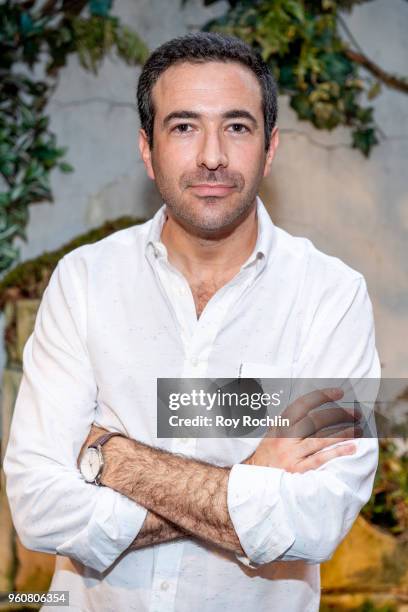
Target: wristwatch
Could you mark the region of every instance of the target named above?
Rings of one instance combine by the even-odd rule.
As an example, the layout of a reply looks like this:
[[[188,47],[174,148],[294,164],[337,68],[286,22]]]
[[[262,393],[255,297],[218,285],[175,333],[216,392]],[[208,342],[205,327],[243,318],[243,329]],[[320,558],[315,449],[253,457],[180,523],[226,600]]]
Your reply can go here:
[[[95,440],[85,451],[81,459],[79,469],[86,482],[100,485],[104,462],[102,451],[102,447],[112,436],[118,436],[127,437],[119,432],[110,432],[105,434],[104,434]]]

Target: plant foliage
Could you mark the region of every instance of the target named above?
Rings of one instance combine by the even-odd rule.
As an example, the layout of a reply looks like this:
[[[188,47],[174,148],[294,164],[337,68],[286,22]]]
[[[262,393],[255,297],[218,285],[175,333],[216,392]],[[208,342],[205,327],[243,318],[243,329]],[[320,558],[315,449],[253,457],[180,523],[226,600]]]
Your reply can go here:
[[[363,507],[362,513],[370,522],[383,528],[395,535],[407,538],[408,531],[408,452],[398,455],[395,443],[391,440],[381,440],[380,447],[379,467],[376,474],[372,496],[367,504]]]
[[[340,31],[342,21],[341,10],[350,10],[354,6],[371,0],[229,0],[230,9],[221,17],[210,21],[204,27],[204,31],[215,31],[227,33],[241,38],[258,51],[271,68],[279,86],[280,92],[289,96],[290,102],[299,119],[309,121],[318,129],[331,130],[339,126],[347,126],[351,132],[351,145],[368,157],[372,149],[379,141],[379,131],[373,116],[373,108],[368,102],[381,92],[381,81],[402,91],[408,92],[408,80],[388,75],[359,52],[355,52]],[[364,77],[360,74],[362,66],[370,71]],[[213,4],[219,0],[204,0],[205,5]]]
[[[64,160],[66,148],[58,145],[56,138],[50,129],[46,105],[55,87],[58,71],[66,64],[70,54],[77,54],[83,68],[96,73],[105,55],[114,50],[121,59],[130,64],[142,63],[147,58],[147,49],[138,36],[109,13],[112,4],[112,0],[58,0],[17,2],[12,0],[5,0],[0,5],[0,273],[5,273],[18,258],[20,250],[12,244],[16,237],[26,240],[25,230],[29,217],[29,205],[38,202],[53,201],[50,185],[50,173],[55,167],[64,172],[71,172],[74,168]]]

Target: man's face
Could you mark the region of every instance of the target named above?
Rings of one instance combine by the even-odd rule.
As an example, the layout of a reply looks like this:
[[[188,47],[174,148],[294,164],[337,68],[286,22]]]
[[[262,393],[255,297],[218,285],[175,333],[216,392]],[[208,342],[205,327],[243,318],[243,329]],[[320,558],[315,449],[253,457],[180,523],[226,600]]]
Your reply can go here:
[[[203,64],[182,63],[170,67],[162,74],[153,88],[152,94],[155,111],[153,149],[149,148],[144,130],[140,135],[140,149],[149,177],[154,179],[170,215],[188,231],[203,237],[214,238],[229,232],[246,218],[255,205],[255,199],[262,177],[267,174],[278,142],[277,128],[273,132],[269,151],[265,153],[261,87],[255,75],[243,65],[235,62],[208,62]]]

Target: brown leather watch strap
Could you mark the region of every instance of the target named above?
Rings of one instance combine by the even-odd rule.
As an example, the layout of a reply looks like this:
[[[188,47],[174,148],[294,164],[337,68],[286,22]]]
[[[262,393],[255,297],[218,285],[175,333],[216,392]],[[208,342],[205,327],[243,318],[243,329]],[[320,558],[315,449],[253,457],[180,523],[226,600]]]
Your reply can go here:
[[[97,449],[98,446],[103,446],[111,437],[115,436],[119,436],[126,437],[125,435],[119,432],[111,432],[104,434],[95,440],[92,444],[87,447],[89,448],[93,448]]]

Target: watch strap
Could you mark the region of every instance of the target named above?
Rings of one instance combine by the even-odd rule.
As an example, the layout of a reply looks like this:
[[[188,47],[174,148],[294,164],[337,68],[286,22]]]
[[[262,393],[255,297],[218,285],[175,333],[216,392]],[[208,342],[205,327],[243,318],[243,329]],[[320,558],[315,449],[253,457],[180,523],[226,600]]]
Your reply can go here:
[[[126,437],[125,435],[119,432],[109,432],[105,434],[104,434],[95,440],[92,444],[87,447],[96,449],[99,447],[97,446],[102,447],[109,439],[115,436],[119,436]]]

